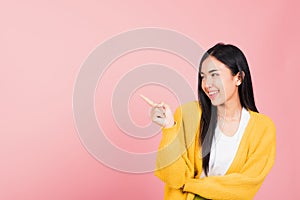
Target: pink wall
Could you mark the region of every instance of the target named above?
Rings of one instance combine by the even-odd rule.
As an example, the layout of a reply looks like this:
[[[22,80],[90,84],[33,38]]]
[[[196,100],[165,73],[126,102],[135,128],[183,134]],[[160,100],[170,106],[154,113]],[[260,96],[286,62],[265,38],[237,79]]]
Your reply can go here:
[[[187,3],[176,1],[150,1],[146,3],[137,0],[121,1],[99,1],[91,0],[83,2],[66,0],[58,1],[40,1],[36,0],[22,1],[13,0],[0,3],[0,56],[1,70],[0,89],[1,93],[0,148],[0,199],[16,200],[49,199],[63,200],[68,199],[78,200],[85,199],[91,200],[106,199],[163,199],[163,184],[151,173],[137,174],[125,173],[113,170],[97,161],[82,144],[78,135],[73,117],[72,100],[74,84],[82,63],[96,46],[109,38],[122,32],[141,27],[157,27],[171,29],[190,37],[205,49],[220,41],[237,45],[245,52],[251,68],[257,104],[261,112],[270,116],[277,126],[277,154],[276,163],[257,195],[255,199],[300,199],[299,184],[299,143],[300,137],[296,128],[299,98],[298,79],[300,72],[297,61],[299,40],[299,2],[290,0],[248,1],[244,4],[237,0],[223,1],[191,1]],[[151,62],[163,64],[175,69],[194,87],[196,82],[194,71],[188,64],[177,57],[164,52],[147,50],[126,55],[114,63],[99,84],[95,95],[98,120],[104,120],[107,137],[116,145],[131,152],[154,152],[159,141],[159,134],[144,140],[131,138],[117,129],[109,109],[102,101],[108,103],[116,83],[125,74],[139,65]],[[167,101],[174,109],[178,103],[174,95],[157,86],[145,86],[134,92],[129,104],[129,112],[135,123],[141,126],[150,123],[147,117],[148,107],[138,97],[140,91],[159,101]],[[165,91],[165,95],[160,94],[156,91]],[[182,66],[188,66],[186,71]]]

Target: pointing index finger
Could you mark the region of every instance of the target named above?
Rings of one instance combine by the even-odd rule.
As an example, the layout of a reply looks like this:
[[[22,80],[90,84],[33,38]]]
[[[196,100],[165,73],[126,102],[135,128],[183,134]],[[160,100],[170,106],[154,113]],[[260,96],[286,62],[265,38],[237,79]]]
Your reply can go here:
[[[154,107],[158,104],[155,103],[151,100],[143,95],[140,95],[140,97],[142,97],[150,106]]]

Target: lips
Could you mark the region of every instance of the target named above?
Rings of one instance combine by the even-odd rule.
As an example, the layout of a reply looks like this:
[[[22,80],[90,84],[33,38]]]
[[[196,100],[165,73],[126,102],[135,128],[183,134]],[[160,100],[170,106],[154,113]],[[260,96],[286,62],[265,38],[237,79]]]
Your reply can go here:
[[[219,90],[210,90],[212,91],[208,91],[208,97],[211,99],[215,99],[218,94],[219,94]]]

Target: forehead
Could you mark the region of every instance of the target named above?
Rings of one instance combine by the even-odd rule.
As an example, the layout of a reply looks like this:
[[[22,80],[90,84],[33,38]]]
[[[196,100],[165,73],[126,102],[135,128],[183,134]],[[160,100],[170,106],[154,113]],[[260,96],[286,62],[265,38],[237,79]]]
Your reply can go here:
[[[227,69],[227,67],[221,62],[214,57],[212,56],[208,56],[203,62],[201,68],[201,73],[202,73],[206,74],[210,72],[208,71],[215,70],[222,71]]]

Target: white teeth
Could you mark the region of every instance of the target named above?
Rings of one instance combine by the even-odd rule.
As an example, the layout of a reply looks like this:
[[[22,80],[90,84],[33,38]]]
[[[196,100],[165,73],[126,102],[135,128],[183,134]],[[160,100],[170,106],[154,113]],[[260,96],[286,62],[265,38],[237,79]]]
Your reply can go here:
[[[208,95],[213,95],[219,92],[217,91],[212,91],[208,93],[210,94]]]

